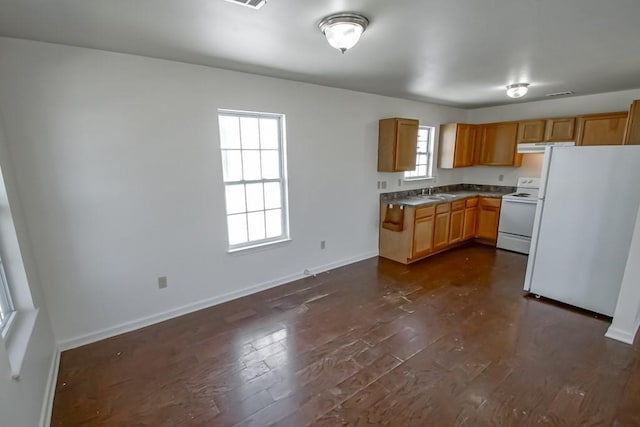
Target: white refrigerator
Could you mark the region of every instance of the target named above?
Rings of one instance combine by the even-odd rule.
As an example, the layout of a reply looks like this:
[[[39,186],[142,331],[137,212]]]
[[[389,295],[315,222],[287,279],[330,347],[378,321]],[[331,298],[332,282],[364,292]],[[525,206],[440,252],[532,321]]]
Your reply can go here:
[[[595,146],[591,147],[547,147],[545,152],[531,245],[524,285],[525,291],[609,316],[613,316],[623,276],[640,202],[640,146]]]

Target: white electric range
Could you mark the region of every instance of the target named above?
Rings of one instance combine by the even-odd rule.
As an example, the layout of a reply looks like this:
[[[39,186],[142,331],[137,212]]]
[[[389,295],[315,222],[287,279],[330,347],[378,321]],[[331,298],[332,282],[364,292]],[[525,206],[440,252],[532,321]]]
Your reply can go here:
[[[503,249],[521,253],[528,254],[530,247],[537,201],[538,203],[538,191],[540,178],[520,177],[518,180],[517,192],[502,196],[502,204],[498,232],[497,247]]]

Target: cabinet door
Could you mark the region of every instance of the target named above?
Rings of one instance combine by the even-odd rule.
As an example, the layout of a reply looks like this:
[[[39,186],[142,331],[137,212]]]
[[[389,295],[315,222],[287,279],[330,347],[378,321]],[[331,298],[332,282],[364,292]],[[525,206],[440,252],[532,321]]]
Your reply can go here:
[[[417,219],[415,220],[413,244],[412,257],[416,258],[427,255],[433,251],[434,225],[434,214],[426,217]]]
[[[518,124],[514,122],[512,123],[495,123],[482,126],[482,136],[480,145],[479,162],[480,165],[494,166],[512,166],[516,165],[516,141]]]
[[[396,171],[410,171],[416,169],[417,134],[418,136],[418,123],[416,120],[398,119],[397,122],[396,147],[395,154],[396,160],[395,167]]]
[[[472,166],[475,162],[474,155],[477,131],[477,126],[473,125],[457,123],[443,124],[440,128],[439,156],[438,165],[441,168],[452,168]]]
[[[546,124],[544,140],[549,142],[568,141],[573,141],[574,139],[575,118],[561,118],[549,119]]]
[[[435,217],[434,234],[434,250],[442,249],[448,246],[449,242],[450,216],[450,212],[437,213]]]
[[[529,121],[523,121],[518,123],[518,130],[517,143],[531,143],[540,142],[544,139],[545,124],[545,120],[531,120]]]
[[[628,117],[625,131],[624,142],[625,145],[640,145],[640,100],[635,100],[631,105]]]
[[[497,239],[498,228],[500,213],[500,199],[480,199],[478,213],[476,233],[476,237],[486,240],[495,242]]]
[[[464,212],[463,240],[467,240],[471,239],[475,236],[476,232],[477,212],[477,207],[473,207],[469,208],[466,208]]]
[[[626,112],[619,113],[599,114],[595,115],[578,117],[578,122],[577,139],[576,144],[583,146],[606,145],[622,145],[628,113]]]
[[[476,134],[477,128],[473,125],[460,124],[458,127],[455,146],[454,163],[453,167],[464,167],[473,166],[474,162],[474,151],[476,139]]]
[[[464,209],[459,209],[461,210],[456,210],[451,213],[450,226],[449,240],[449,244],[460,243],[463,239],[464,212],[465,213]]]
[[[417,136],[419,123],[418,120],[411,119],[390,118],[380,120],[378,131],[378,172],[394,172],[414,170],[416,165]]]

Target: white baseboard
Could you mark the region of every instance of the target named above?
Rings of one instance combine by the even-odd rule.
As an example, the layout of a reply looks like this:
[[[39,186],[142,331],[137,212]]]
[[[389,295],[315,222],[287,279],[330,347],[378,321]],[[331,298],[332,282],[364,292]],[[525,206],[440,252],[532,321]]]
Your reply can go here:
[[[58,342],[59,351],[67,350],[105,339],[124,333],[129,332],[157,323],[233,300],[288,283],[306,277],[303,273],[298,273],[261,283],[241,290],[230,292],[225,294],[186,305],[117,325],[73,338]],[[312,274],[316,274],[374,257],[378,255],[376,250],[309,269]]]
[[[637,325],[633,331],[628,331],[624,330],[611,326],[610,326],[605,334],[605,337],[619,341],[628,344],[634,344],[634,339],[638,328]]]
[[[60,362],[60,350],[56,349],[53,357],[47,382],[44,395],[42,410],[41,409],[40,427],[49,427],[51,422],[52,410]]]

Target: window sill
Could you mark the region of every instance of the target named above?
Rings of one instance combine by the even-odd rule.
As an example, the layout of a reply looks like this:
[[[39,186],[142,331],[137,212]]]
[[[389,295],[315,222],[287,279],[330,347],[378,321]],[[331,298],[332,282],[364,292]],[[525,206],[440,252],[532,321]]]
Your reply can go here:
[[[21,370],[25,357],[28,345],[34,330],[36,321],[40,309],[33,309],[31,310],[18,311],[10,332],[4,343],[7,351],[10,364],[12,380],[19,380]]]
[[[273,246],[281,246],[288,243],[292,241],[291,237],[281,239],[257,244],[249,246],[239,247],[241,248],[228,249],[227,253],[231,255],[239,255],[261,251],[269,248]]]

